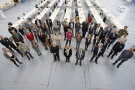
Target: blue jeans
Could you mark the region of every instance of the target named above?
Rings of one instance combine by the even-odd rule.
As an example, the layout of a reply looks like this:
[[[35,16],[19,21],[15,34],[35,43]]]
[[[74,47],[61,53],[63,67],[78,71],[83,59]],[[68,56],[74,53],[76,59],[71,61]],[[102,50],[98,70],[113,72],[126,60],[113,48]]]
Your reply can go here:
[[[76,48],[79,48],[81,41],[77,41],[76,44]]]

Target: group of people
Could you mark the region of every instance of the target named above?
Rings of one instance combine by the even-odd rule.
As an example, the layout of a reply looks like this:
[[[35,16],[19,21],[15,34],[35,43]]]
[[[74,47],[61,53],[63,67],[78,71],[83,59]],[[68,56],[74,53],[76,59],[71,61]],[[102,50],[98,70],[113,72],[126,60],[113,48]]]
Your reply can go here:
[[[19,25],[19,28],[17,29],[13,27],[12,28],[12,23],[8,22],[8,30],[11,35],[11,37],[4,37],[0,34],[0,43],[6,47],[2,48],[2,49],[4,53],[4,56],[10,60],[18,67],[20,66],[18,65],[23,63],[18,60],[18,59],[15,53],[16,50],[22,57],[26,56],[30,60],[34,58],[31,52],[29,47],[26,42],[31,42],[32,48],[37,52],[38,56],[42,56],[42,52],[40,50],[40,46],[38,45],[39,41],[44,45],[45,50],[48,50],[48,52],[52,53],[54,57],[54,61],[60,61],[60,56],[59,52],[62,48],[62,43],[63,31],[64,33],[64,41],[66,41],[64,49],[63,54],[66,58],[65,62],[70,62],[70,58],[72,55],[72,46],[71,44],[73,39],[77,40],[76,41],[76,52],[75,57],[76,55],[76,61],[75,65],[77,65],[79,61],[80,66],[82,65],[82,61],[84,60],[86,51],[91,51],[93,54],[90,60],[90,64],[92,62],[95,57],[95,63],[98,64],[98,60],[101,56],[104,57],[104,54],[106,50],[110,48],[112,44],[112,48],[110,52],[107,57],[111,57],[111,59],[119,53],[122,52],[118,59],[112,64],[115,65],[119,61],[121,62],[117,65],[117,69],[124,62],[131,58],[134,54],[133,53],[134,49],[132,46],[131,48],[127,50],[128,49],[122,50],[124,49],[128,34],[127,30],[128,26],[124,26],[124,28],[120,30],[119,31],[114,28],[113,24],[110,25],[106,27],[102,27],[99,22],[97,24],[95,20],[92,20],[92,15],[91,17],[89,13],[88,15],[88,19],[82,23],[79,22],[79,18],[76,19],[75,22],[71,19],[69,23],[68,23],[65,18],[62,22],[57,19],[56,19],[54,24],[53,24],[51,19],[47,15],[45,22],[36,18],[35,22],[33,23],[31,18],[30,20],[25,22],[23,25]],[[85,41],[85,47],[81,46],[81,44],[84,39]],[[78,15],[76,10],[76,12],[76,18]],[[52,35],[56,36],[53,39]],[[91,50],[88,48],[91,47]]]

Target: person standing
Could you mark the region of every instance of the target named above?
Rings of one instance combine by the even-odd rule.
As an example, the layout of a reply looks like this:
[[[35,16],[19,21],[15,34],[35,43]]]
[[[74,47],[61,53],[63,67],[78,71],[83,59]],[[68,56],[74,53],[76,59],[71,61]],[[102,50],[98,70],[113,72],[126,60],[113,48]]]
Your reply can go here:
[[[52,24],[53,26],[52,21],[49,17],[48,15],[46,21],[46,22],[48,26],[50,32],[53,33],[52,28]]]
[[[104,39],[107,35],[107,28],[105,26],[104,29],[101,33],[100,36],[99,35],[101,42],[103,38]]]
[[[126,26],[124,26],[124,29],[120,29],[118,32],[118,36],[119,38],[125,34],[128,33],[127,30],[128,27]]]
[[[100,36],[101,32],[103,31],[103,29],[99,23],[96,28],[95,26],[94,34],[94,38],[97,38],[95,37]]]
[[[53,53],[54,57],[54,62],[58,60],[59,62],[60,60],[59,51],[59,47],[54,44],[56,43],[53,43],[51,47],[51,52]]]
[[[123,50],[125,46],[125,44],[121,41],[119,41],[115,43],[110,52],[108,56],[107,56],[108,58],[111,54],[112,55],[111,58],[112,60],[113,58],[113,57]]]
[[[51,47],[53,43],[53,39],[52,41],[51,35],[50,37],[48,33],[46,36],[46,42],[45,40],[47,47],[51,48]]]
[[[69,28],[67,33],[66,31],[66,40],[67,38],[66,45],[68,44],[68,41],[70,46],[73,35],[70,29]]]
[[[19,46],[18,42],[23,42],[24,43],[23,37],[17,32],[16,33],[13,29],[11,32],[12,32],[12,37],[14,40],[17,46]]]
[[[124,44],[127,40],[128,33],[126,33],[118,39],[118,41],[122,41]]]
[[[41,31],[38,35],[39,39],[42,43],[45,49],[47,50],[48,49],[46,43],[46,37],[44,33],[42,32]]]
[[[79,32],[81,28],[81,23],[80,25],[79,19],[75,25],[75,38],[76,36]]]
[[[27,32],[26,35],[27,39],[31,42],[34,40],[34,36],[33,33],[29,32]]]
[[[77,50],[80,46],[80,42],[81,43],[83,37],[82,36],[79,32],[76,37],[76,48]]]
[[[37,42],[38,42],[38,30],[36,26],[37,25],[33,25],[32,30],[33,33]]]
[[[73,23],[72,18],[69,23],[69,27],[71,30],[73,34],[73,38],[74,36],[74,21]]]
[[[0,36],[0,40],[1,38],[0,43],[11,51],[14,52],[11,47],[9,43],[9,39],[6,37],[4,38],[1,34]]]
[[[10,61],[11,61],[18,67],[20,66],[16,63],[18,62],[20,64],[22,64],[22,62],[20,62],[12,51],[5,49],[7,48],[2,48],[3,52],[4,52],[4,56],[8,59],[10,59]]]
[[[58,48],[61,49],[61,37],[58,32],[56,32],[55,41],[56,41],[56,45],[60,47]]]
[[[72,55],[72,47],[71,49],[70,45],[66,45],[66,47],[64,49],[64,56],[66,57],[66,61],[64,62],[70,62],[70,58]]]
[[[92,49],[91,51],[93,51],[93,50],[97,45],[98,47],[98,45],[100,42],[99,36],[98,35],[95,39],[94,37]]]
[[[30,61],[30,57],[33,59],[34,58],[30,52],[30,48],[28,47],[29,46],[24,43],[20,42],[19,43],[18,49],[21,51],[22,54],[27,56]]]
[[[93,55],[90,61],[91,63],[95,56],[95,62],[97,65],[98,61],[97,63],[99,57],[102,56],[103,56],[105,49],[106,48],[104,48],[102,43],[100,43],[99,46],[97,46],[94,48]]]
[[[42,55],[42,54],[37,43],[34,41],[32,41],[32,45],[33,49],[37,52],[38,56]]]
[[[35,23],[38,28],[40,28],[41,24],[41,20],[40,20],[37,18],[36,17]]]
[[[82,64],[82,60],[84,59],[85,55],[85,49],[84,51],[82,46],[80,46],[78,50],[76,52],[76,61],[75,65],[77,65],[79,60],[80,60],[80,67]]]
[[[10,37],[8,42],[10,47],[17,51],[23,58],[23,55],[18,48],[12,37]]]
[[[126,50],[128,49],[123,50],[120,56],[119,57],[112,65],[114,65],[120,61],[121,62],[117,65],[117,69],[118,68],[125,62],[132,58],[134,54],[134,52],[133,54],[134,48],[129,48],[131,49]]]
[[[87,18],[86,21],[82,23],[82,35],[84,39],[86,34],[86,33],[88,30],[88,26],[89,24]]]
[[[85,49],[86,51],[91,43],[92,36],[91,38],[91,36],[93,35],[89,34],[88,35],[86,38],[85,45]]]
[[[65,37],[64,35],[64,40],[66,40],[66,34],[68,31],[69,27],[68,23],[65,23],[64,26],[64,33]]]

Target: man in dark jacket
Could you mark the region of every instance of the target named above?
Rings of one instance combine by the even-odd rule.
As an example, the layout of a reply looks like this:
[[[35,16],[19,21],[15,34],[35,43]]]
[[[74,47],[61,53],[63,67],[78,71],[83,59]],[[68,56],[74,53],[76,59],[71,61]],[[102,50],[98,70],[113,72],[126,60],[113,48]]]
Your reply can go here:
[[[103,29],[99,23],[95,28],[94,33],[94,38],[96,38],[96,36],[100,36],[101,32],[103,31]]]
[[[123,50],[125,46],[126,45],[122,42],[124,41],[119,41],[115,43],[110,52],[108,56],[107,56],[108,58],[111,54],[112,55],[111,58],[112,60],[113,58],[113,57]]]
[[[74,21],[73,23],[72,18],[69,23],[69,27],[71,30],[73,34],[73,38],[74,36]]]
[[[86,21],[82,23],[82,35],[84,39],[86,34],[86,33],[88,30],[88,24],[89,26],[88,21],[86,18]]]
[[[84,59],[85,55],[85,49],[84,51],[82,46],[80,46],[78,50],[76,52],[76,61],[75,65],[77,65],[77,64],[80,59],[80,67],[82,64],[82,60]]]
[[[53,26],[52,21],[53,20],[49,19],[49,15],[46,20],[47,26],[48,24],[49,32],[50,30],[52,34],[53,33],[52,28],[52,24]]]
[[[119,57],[112,65],[114,65],[120,61],[120,62],[117,66],[117,68],[119,68],[121,64],[122,65],[125,61],[128,61],[128,59],[132,58],[134,54],[134,52],[133,54],[134,48],[130,48],[129,50],[124,50]]]
[[[51,52],[53,53],[54,57],[54,61],[58,60],[59,62],[60,60],[59,51],[59,47],[55,45],[55,44],[54,42],[51,48]]]
[[[13,27],[10,25],[8,25],[8,30],[11,35],[13,33],[10,31],[14,30],[16,32],[18,31]]]
[[[91,63],[95,56],[95,61],[96,65],[98,62],[97,61],[100,56],[103,56],[105,49],[106,48],[104,48],[102,43],[100,43],[99,46],[96,46],[93,52],[93,55],[90,61]]]
[[[80,25],[79,19],[75,25],[75,36],[78,34],[81,28],[81,23]]]
[[[118,36],[119,38],[125,34],[129,33],[127,32],[127,28],[129,27],[125,26],[124,25],[124,29],[120,29],[118,33]]]
[[[1,38],[0,43],[11,51],[14,52],[9,44],[9,40],[6,36],[5,39],[1,34],[0,36],[0,40]]]

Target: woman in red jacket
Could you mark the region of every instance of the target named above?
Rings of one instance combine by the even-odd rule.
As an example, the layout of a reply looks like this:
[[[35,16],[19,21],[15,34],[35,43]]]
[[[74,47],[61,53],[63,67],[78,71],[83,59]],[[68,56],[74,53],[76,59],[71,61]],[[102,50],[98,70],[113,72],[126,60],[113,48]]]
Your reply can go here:
[[[34,37],[33,33],[29,32],[27,32],[26,35],[27,39],[31,41],[31,43],[34,39]]]

